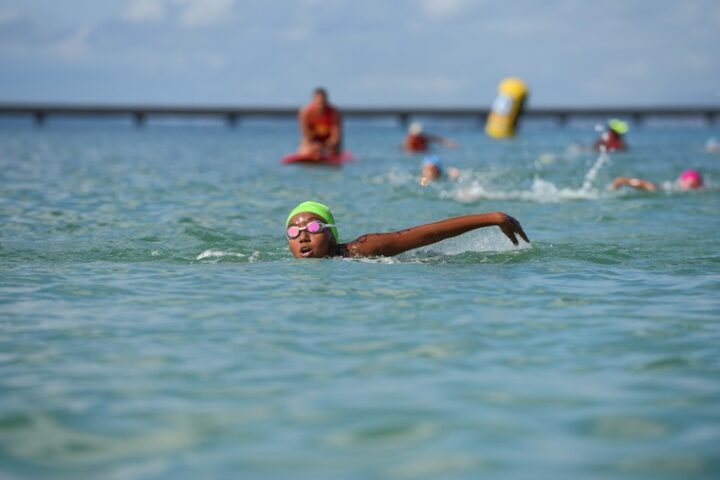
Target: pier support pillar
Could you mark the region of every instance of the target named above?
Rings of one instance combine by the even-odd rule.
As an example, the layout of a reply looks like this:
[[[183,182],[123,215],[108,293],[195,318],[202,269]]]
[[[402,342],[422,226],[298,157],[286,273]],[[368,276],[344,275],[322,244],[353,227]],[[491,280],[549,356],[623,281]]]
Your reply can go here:
[[[146,116],[144,112],[139,112],[139,111],[133,113],[133,117],[136,127],[141,128],[145,125]]]
[[[708,111],[709,112],[705,112],[704,116],[707,124],[709,125],[707,126],[713,126],[715,122],[717,116],[716,112]]]
[[[37,111],[33,113],[33,117],[35,125],[35,126],[39,128],[44,126],[46,119],[46,113],[42,111]]]
[[[230,113],[226,115],[226,123],[229,128],[235,128],[239,122],[240,118],[239,114],[235,113]]]
[[[398,116],[400,126],[404,129],[407,129],[409,122],[410,116],[406,113],[400,113]]]

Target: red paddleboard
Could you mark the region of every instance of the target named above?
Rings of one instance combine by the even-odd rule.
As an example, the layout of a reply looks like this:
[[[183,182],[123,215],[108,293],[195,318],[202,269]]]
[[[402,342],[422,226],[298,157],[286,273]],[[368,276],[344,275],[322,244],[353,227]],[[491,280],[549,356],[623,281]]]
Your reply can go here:
[[[324,155],[319,158],[321,159],[314,158],[308,155],[296,153],[285,156],[282,160],[282,164],[301,164],[318,165],[339,166],[350,161],[354,158],[351,153],[344,151],[337,155]]]

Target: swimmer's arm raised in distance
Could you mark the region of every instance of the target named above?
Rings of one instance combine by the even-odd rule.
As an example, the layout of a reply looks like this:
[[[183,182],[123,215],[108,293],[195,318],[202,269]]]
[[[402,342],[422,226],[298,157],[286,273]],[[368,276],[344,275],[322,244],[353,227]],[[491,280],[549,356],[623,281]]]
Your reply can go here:
[[[617,177],[612,183],[611,185],[613,189],[618,189],[623,186],[627,186],[641,190],[650,191],[657,191],[657,185],[647,180],[637,178],[625,177]]]
[[[350,256],[393,256],[412,249],[436,243],[442,240],[456,236],[475,229],[491,226],[498,226],[514,245],[518,245],[517,234],[526,242],[530,242],[519,222],[512,217],[502,212],[493,212],[452,218],[395,232],[367,234],[360,237],[346,245],[348,252]]]

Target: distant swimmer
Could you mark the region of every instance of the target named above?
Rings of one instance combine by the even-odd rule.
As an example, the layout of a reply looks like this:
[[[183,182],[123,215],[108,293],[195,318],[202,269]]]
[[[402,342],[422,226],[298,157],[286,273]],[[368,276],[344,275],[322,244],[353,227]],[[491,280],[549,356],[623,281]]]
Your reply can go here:
[[[638,178],[626,177],[618,177],[611,183],[611,188],[618,189],[624,186],[630,187],[641,190],[650,191],[655,191],[659,188],[656,184],[648,180]],[[689,169],[681,173],[675,183],[682,190],[692,190],[702,188],[703,184],[703,179],[701,173],[697,170]]]
[[[593,149],[600,151],[608,152],[622,151],[628,149],[623,137],[628,132],[629,128],[627,123],[618,119],[609,119],[605,129],[598,140],[593,144]]]
[[[412,122],[409,127],[408,133],[404,141],[403,147],[407,152],[416,153],[426,152],[430,147],[431,143],[436,143],[447,148],[456,148],[458,144],[454,141],[438,135],[432,135],[424,132],[423,125],[419,122]]]
[[[365,234],[348,243],[340,243],[336,224],[333,216],[328,207],[318,202],[308,201],[300,204],[291,211],[286,220],[286,235],[290,251],[295,258],[360,257],[394,256],[409,250],[429,245],[477,229],[497,225],[514,245],[519,245],[518,236],[529,244],[529,239],[516,219],[502,212],[484,213],[451,218],[394,232]]]
[[[440,180],[442,177],[446,177],[451,180],[455,180],[459,177],[460,173],[457,168],[451,167],[444,169],[441,159],[435,155],[428,155],[423,161],[420,182],[421,186],[427,186],[432,181]]]
[[[717,138],[711,137],[706,143],[705,148],[706,152],[713,153],[720,153],[720,142]]]
[[[341,116],[338,110],[329,103],[327,92],[324,88],[318,88],[314,90],[311,102],[302,109],[299,114],[299,120],[301,132],[301,142],[298,149],[298,154],[315,158],[319,158],[326,155],[335,156],[339,155],[342,147],[342,133]]]

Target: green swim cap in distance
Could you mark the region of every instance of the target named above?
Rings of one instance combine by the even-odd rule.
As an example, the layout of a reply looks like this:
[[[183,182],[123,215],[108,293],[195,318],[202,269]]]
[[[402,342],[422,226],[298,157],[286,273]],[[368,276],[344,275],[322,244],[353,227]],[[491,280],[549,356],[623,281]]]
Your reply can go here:
[[[619,119],[614,118],[608,120],[608,126],[614,131],[621,135],[627,133],[629,129],[628,123]]]
[[[316,215],[323,219],[326,223],[335,224],[334,218],[329,208],[323,204],[313,201],[307,201],[301,203],[292,210],[288,216],[286,222],[286,228],[287,228],[292,218],[299,213],[311,213]],[[336,241],[339,242],[338,232],[336,227],[330,227],[331,231]]]

